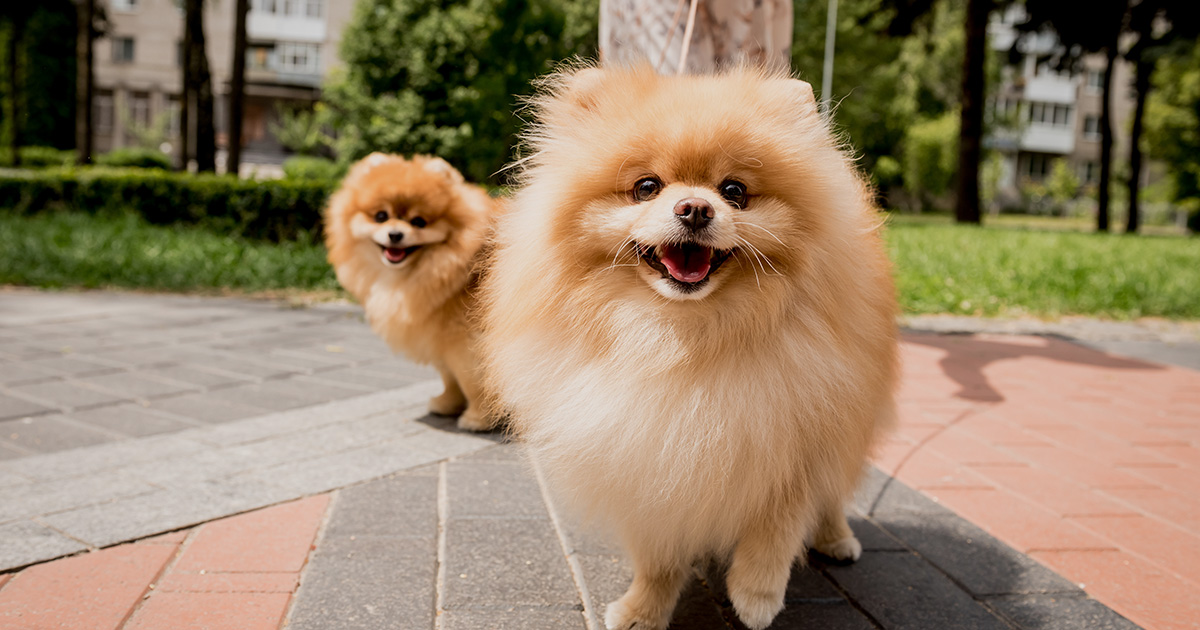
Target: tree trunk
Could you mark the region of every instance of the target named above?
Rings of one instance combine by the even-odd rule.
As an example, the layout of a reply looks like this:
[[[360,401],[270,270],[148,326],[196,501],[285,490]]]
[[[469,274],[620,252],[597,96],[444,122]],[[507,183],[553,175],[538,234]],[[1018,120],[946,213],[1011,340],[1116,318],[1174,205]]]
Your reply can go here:
[[[195,155],[198,172],[215,172],[215,135],[213,109],[213,95],[210,70],[207,59],[203,23],[204,0],[187,0],[187,29],[190,35],[191,50],[188,69],[190,90],[194,93],[196,112]]]
[[[235,18],[233,56],[231,72],[231,88],[229,98],[227,154],[226,173],[238,176],[240,169],[244,104],[246,41],[246,16],[249,9],[248,0],[236,0],[234,8]]]
[[[965,23],[966,40],[961,93],[961,110],[958,177],[955,214],[957,223],[981,224],[979,173],[981,163],[985,86],[986,28],[994,0],[968,0]]]
[[[1136,234],[1139,228],[1140,218],[1139,198],[1142,166],[1142,153],[1140,145],[1140,137],[1142,133],[1144,111],[1148,92],[1151,87],[1151,76],[1155,65],[1140,55],[1136,63],[1135,92],[1136,101],[1130,139],[1130,162],[1131,172],[1128,187],[1129,194],[1128,205],[1128,213],[1126,229],[1126,234]]]
[[[9,80],[8,91],[10,106],[9,135],[12,166],[20,166],[20,102],[21,98],[19,75],[20,64],[18,59],[19,51],[19,42],[22,31],[20,16],[10,14],[9,23],[8,54],[8,76]]]
[[[190,158],[190,138],[191,132],[190,118],[191,102],[193,97],[192,82],[192,15],[199,0],[185,0],[185,16],[183,32],[182,55],[180,72],[179,121],[179,139],[180,171],[188,172]]]
[[[675,0],[601,0],[600,17],[600,57],[603,64],[626,65],[648,62],[663,74],[689,73],[694,74],[711,73],[725,67],[747,62],[780,70],[790,69],[793,20],[792,2],[784,0],[761,0],[752,4],[734,0]],[[681,64],[689,21],[693,23],[686,47],[686,57]]]
[[[92,160],[94,138],[93,121],[94,69],[94,40],[95,0],[78,0],[77,23],[76,136],[76,162],[81,165],[89,164]]]
[[[1101,117],[1099,122],[1101,137],[1100,171],[1097,214],[1097,232],[1107,232],[1109,228],[1109,215],[1111,168],[1113,141],[1111,114],[1112,88],[1113,76],[1117,55],[1117,44],[1113,41],[1106,50],[1106,65],[1103,82]]]

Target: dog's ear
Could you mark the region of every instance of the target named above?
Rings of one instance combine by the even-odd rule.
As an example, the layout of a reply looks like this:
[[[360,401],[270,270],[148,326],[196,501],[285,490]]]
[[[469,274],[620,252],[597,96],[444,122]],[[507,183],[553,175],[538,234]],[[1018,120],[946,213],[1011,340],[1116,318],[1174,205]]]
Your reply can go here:
[[[363,176],[375,168],[397,157],[380,152],[373,152],[352,165],[347,175],[347,179],[358,178]]]
[[[802,80],[790,79],[781,79],[777,81],[790,106],[798,113],[804,116],[817,113],[818,109],[813,90],[810,84]]]
[[[423,167],[429,172],[442,175],[455,184],[463,183],[464,179],[461,173],[446,161],[439,157],[429,157],[424,160]]]
[[[373,168],[387,161],[393,157],[381,152],[373,152],[363,159],[363,164],[369,168]]]
[[[597,104],[597,100],[602,91],[606,73],[603,69],[595,67],[585,67],[563,76],[558,91],[562,98],[578,108],[589,111],[594,110]]]

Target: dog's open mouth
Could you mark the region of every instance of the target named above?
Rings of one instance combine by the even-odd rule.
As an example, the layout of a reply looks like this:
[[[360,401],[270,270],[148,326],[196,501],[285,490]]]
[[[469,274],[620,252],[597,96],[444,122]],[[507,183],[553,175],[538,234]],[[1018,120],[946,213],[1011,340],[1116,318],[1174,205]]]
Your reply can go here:
[[[664,277],[675,282],[677,286],[685,290],[689,290],[700,287],[732,254],[732,250],[718,250],[696,243],[665,244],[658,246],[635,244],[634,246],[640,256],[654,269]]]
[[[384,260],[389,264],[396,265],[401,263],[422,247],[418,245],[405,248],[388,247],[380,246]]]

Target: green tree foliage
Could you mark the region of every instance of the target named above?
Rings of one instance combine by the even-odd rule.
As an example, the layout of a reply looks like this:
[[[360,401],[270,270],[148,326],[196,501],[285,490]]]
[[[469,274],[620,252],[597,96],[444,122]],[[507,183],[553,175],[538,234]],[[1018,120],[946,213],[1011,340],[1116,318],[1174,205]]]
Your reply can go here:
[[[910,162],[906,140],[913,125],[936,119],[957,107],[964,41],[962,0],[941,0],[915,24],[911,34],[902,38],[885,35],[895,13],[884,9],[880,0],[839,0],[832,96],[836,124],[860,156],[862,165],[881,189],[902,182],[914,195],[924,192],[913,187],[923,185],[907,181]],[[804,79],[819,87],[821,79],[827,0],[798,0],[795,10],[793,69]],[[949,165],[951,182],[956,168],[953,159]],[[951,136],[949,151],[954,151],[958,141]]]
[[[354,160],[376,150],[404,153],[432,153],[444,157],[472,179],[483,182],[509,161],[520,121],[511,114],[520,96],[530,94],[530,80],[573,56],[594,57],[597,38],[598,0],[360,0],[342,38],[341,56],[347,67],[324,90],[332,127],[340,131],[332,145],[341,161]]]
[[[1154,86],[1149,96],[1145,118],[1147,146],[1152,147],[1152,155],[1165,161],[1172,181],[1174,199],[1194,212],[1200,212],[1200,42],[1193,41],[1180,43],[1158,61],[1154,77]]]
[[[285,148],[302,156],[313,156],[319,154],[325,145],[326,138],[322,125],[320,113],[324,107],[319,102],[314,110],[290,108],[281,105],[276,108],[278,122],[269,122],[269,130]]]
[[[74,146],[75,62],[75,8],[71,0],[40,0],[34,3],[19,34],[18,50],[19,82],[20,141],[23,146],[47,146],[66,149]],[[3,104],[1,117],[8,118],[13,95],[8,93],[8,39],[13,32],[7,27],[0,30],[0,100]],[[8,146],[9,125],[7,119],[0,126],[0,146]]]
[[[1079,195],[1080,182],[1075,172],[1066,159],[1061,158],[1055,160],[1050,174],[1046,182],[1047,192],[1056,204],[1061,208]]]
[[[904,138],[903,174],[906,187],[928,207],[931,203],[931,198],[943,195],[951,190],[957,170],[957,140],[959,133],[959,113],[950,111],[935,118],[918,122],[909,127]]]

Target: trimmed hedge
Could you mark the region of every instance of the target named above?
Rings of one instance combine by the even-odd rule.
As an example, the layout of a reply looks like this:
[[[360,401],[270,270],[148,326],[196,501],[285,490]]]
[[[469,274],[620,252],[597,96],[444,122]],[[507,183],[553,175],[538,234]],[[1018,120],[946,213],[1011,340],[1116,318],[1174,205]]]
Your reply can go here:
[[[112,167],[129,167],[150,168],[168,170],[172,168],[171,159],[160,151],[152,149],[136,148],[120,148],[98,156],[94,159],[97,165]]]
[[[19,154],[21,159],[20,168],[31,168],[64,167],[74,164],[75,160],[75,152],[71,150],[62,150],[51,147],[37,146],[19,147]],[[0,149],[0,166],[12,166],[12,157],[10,148]]]
[[[192,224],[220,233],[278,242],[298,240],[320,241],[322,208],[338,182],[273,180],[257,181],[214,175],[198,175],[142,169],[92,169],[58,169],[0,174],[0,211],[26,214],[63,209],[93,213],[134,211],[156,225]]]
[[[347,167],[326,158],[311,156],[293,156],[283,162],[282,167],[286,179],[295,180],[339,181],[346,173]]]

